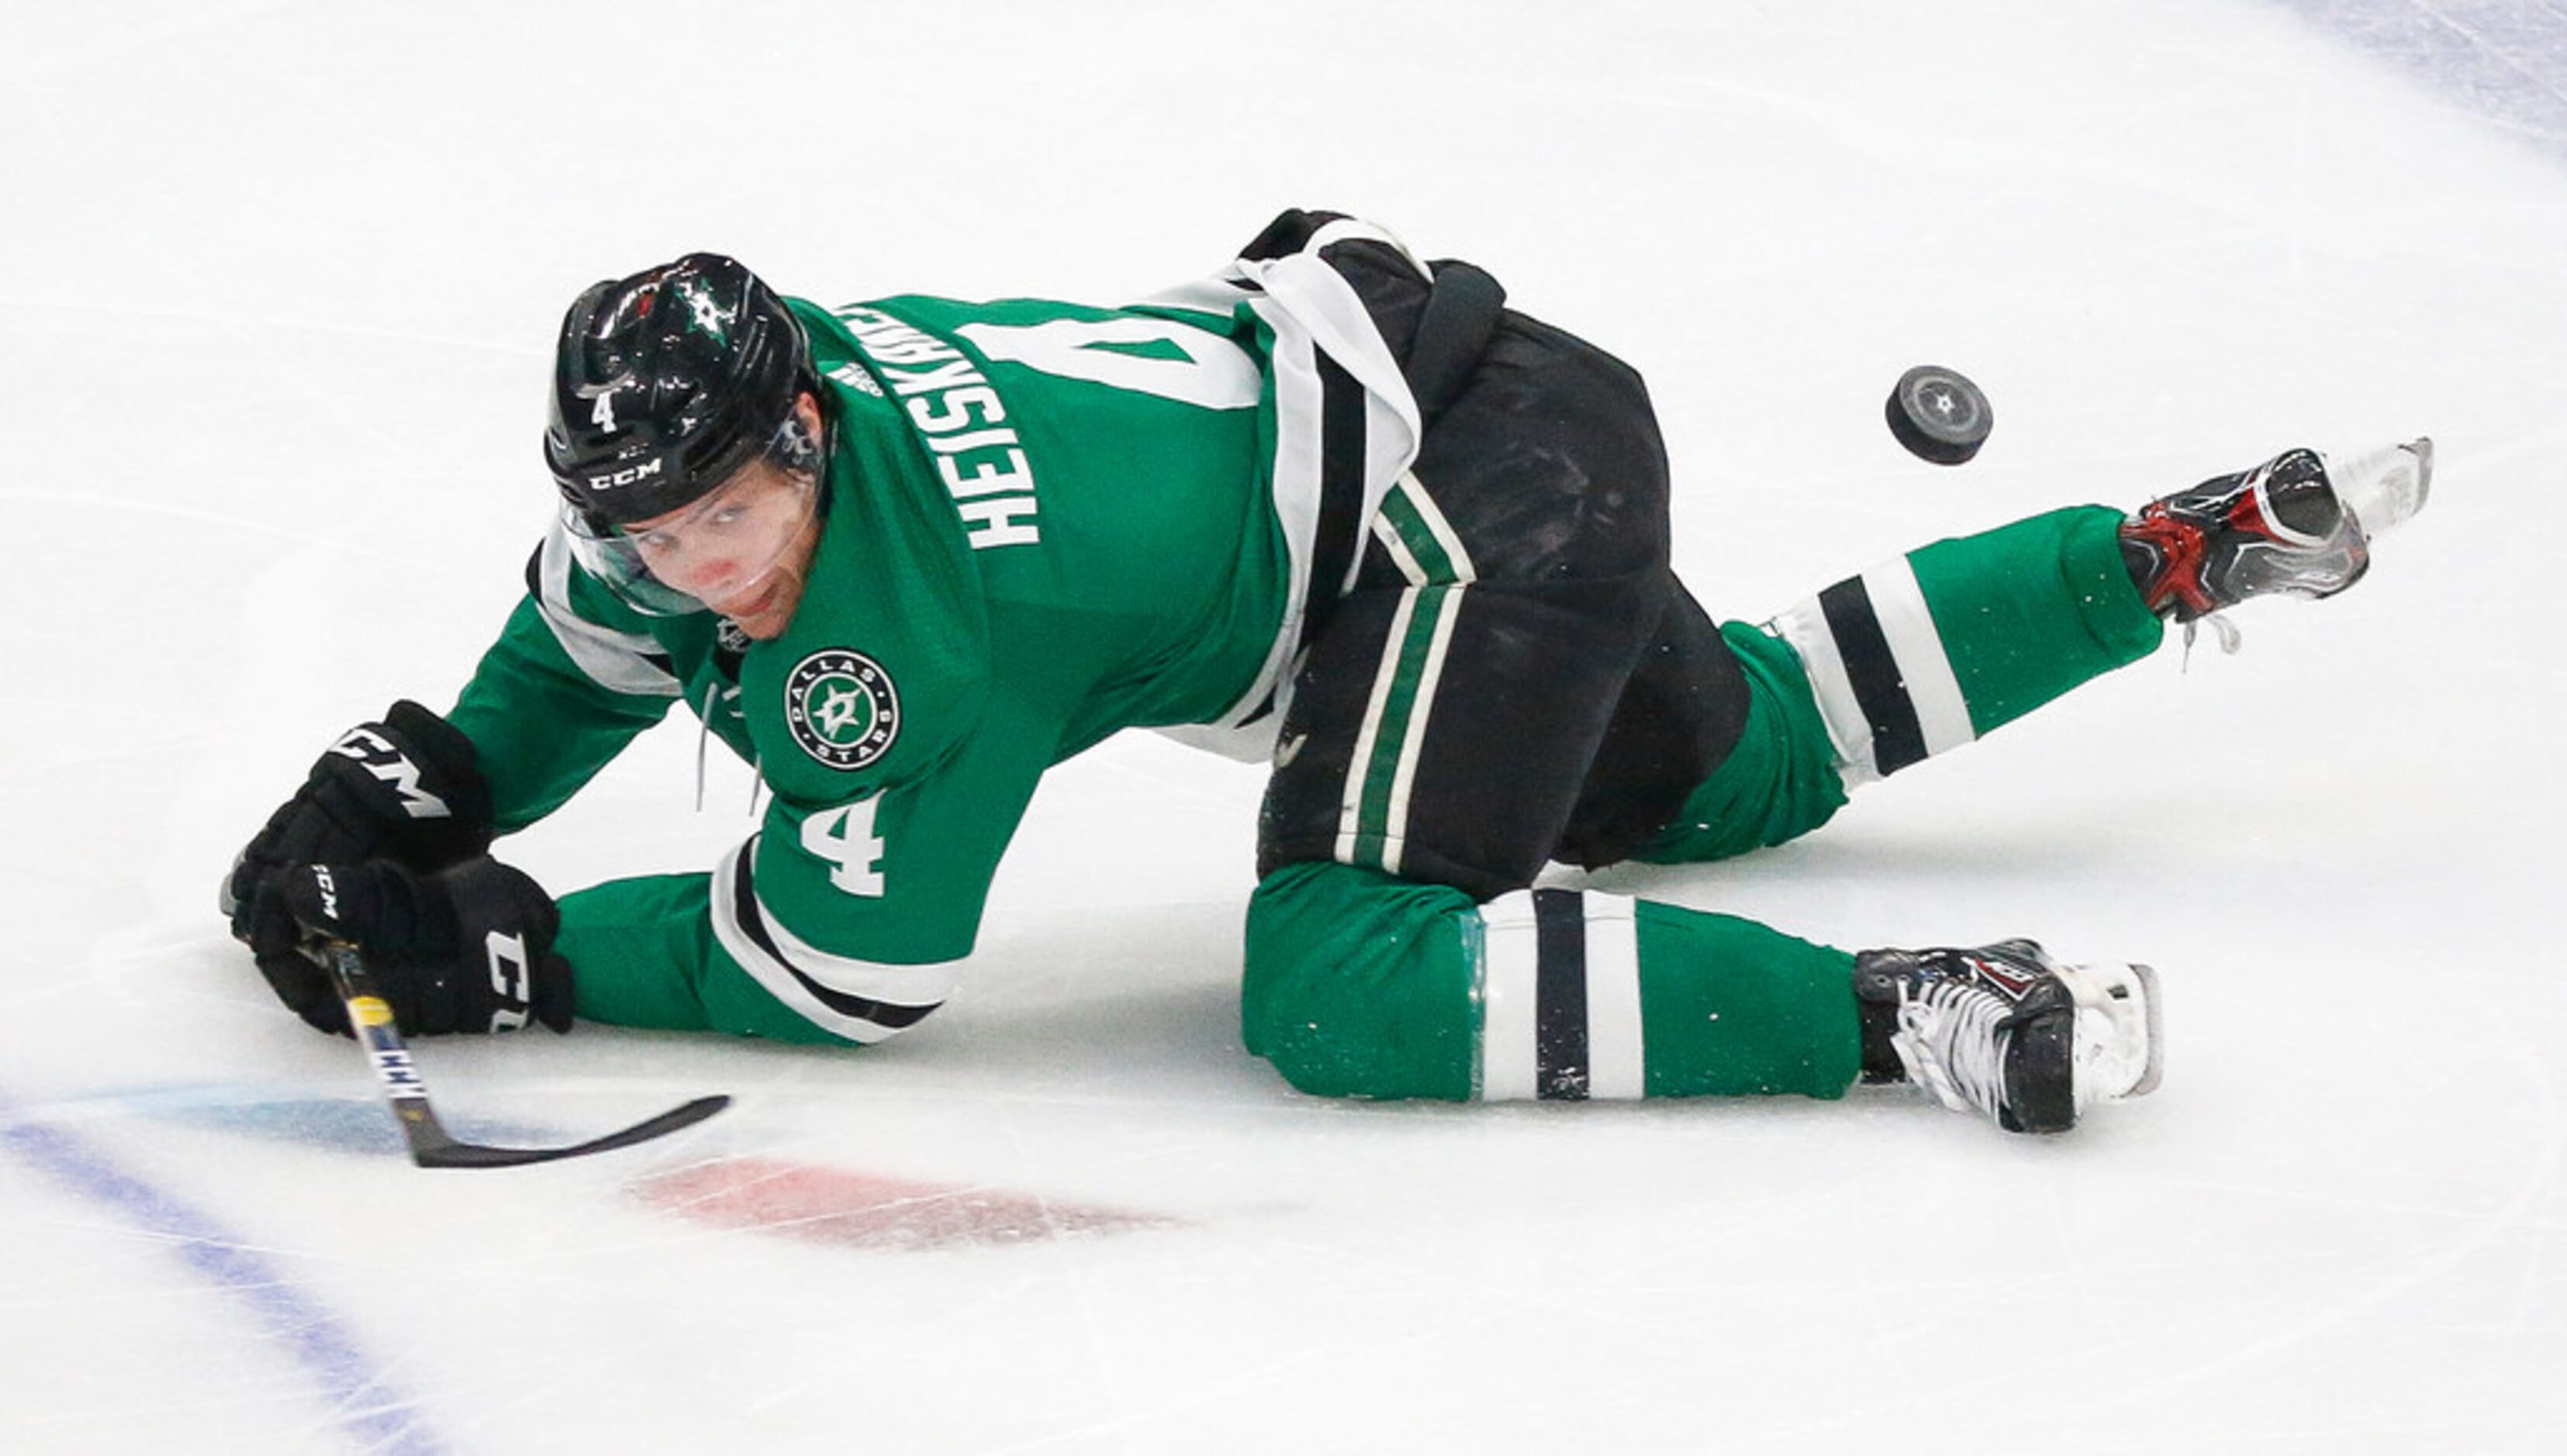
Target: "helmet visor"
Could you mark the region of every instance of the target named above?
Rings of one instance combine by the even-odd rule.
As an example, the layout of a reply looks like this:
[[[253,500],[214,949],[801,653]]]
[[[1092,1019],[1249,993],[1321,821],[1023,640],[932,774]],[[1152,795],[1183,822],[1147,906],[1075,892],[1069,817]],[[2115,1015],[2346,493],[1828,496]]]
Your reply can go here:
[[[787,452],[772,450],[738,469],[701,499],[667,514],[620,527],[603,525],[566,503],[565,522],[575,561],[630,606],[651,615],[675,615],[713,608],[737,617],[752,614],[767,596],[777,572],[808,532],[818,512],[817,474]]]

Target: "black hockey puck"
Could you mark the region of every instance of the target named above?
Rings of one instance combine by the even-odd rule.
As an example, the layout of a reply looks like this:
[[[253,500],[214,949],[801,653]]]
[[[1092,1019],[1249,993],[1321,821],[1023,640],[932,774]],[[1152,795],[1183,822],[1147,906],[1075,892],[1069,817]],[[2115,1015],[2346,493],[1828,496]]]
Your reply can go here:
[[[1994,417],[1986,394],[1956,370],[1936,365],[1918,365],[1901,374],[1887,401],[1885,412],[1889,430],[1908,451],[1922,459],[1942,465],[1959,465],[1974,457],[1991,432]]]

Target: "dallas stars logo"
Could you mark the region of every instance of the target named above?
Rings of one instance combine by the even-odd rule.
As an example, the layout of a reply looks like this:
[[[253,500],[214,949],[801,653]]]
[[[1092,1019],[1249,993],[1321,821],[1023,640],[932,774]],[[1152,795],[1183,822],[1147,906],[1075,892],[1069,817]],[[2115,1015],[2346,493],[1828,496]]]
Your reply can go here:
[[[808,654],[794,668],[785,681],[785,720],[795,742],[814,759],[837,770],[857,770],[878,761],[892,746],[900,727],[898,696],[889,674],[872,658],[850,649],[830,648]]]

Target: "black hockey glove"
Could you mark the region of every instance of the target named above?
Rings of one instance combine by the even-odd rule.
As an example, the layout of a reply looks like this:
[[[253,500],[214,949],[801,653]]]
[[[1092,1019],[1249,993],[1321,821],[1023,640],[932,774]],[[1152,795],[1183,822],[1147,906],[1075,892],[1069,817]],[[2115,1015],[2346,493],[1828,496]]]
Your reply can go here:
[[[404,1036],[509,1031],[533,1021],[565,1034],[573,1021],[574,993],[571,966],[551,949],[560,924],[557,904],[530,877],[485,855],[433,874],[420,874],[388,859],[359,864],[294,864],[281,877],[280,899],[302,931],[309,954],[299,957],[309,976],[269,979],[287,1005],[317,1029],[349,1035],[346,1014],[318,960],[323,942],[340,939],[358,945]]]
[[[310,964],[296,952],[299,930],[277,894],[285,867],[294,863],[350,863],[386,858],[427,873],[485,853],[494,835],[489,790],[477,771],[474,746],[458,729],[414,701],[395,702],[383,721],[358,724],[318,758],[302,787],[278,810],[243,850],[222,884],[221,905],[235,937],[250,946],[270,981],[303,981]]]

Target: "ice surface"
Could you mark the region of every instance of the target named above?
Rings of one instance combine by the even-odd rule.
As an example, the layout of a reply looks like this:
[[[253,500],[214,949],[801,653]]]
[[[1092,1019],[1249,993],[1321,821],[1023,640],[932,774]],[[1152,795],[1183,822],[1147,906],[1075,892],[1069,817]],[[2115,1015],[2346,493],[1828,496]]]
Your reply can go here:
[[[2549,1451],[2567,1445],[2558,743],[2567,676],[2552,626],[2567,423],[2567,17],[2556,4],[1589,4],[334,6],[133,3],[0,8],[0,500],[11,506],[0,803],[0,1449],[15,1451],[1781,1452]],[[403,1162],[356,1055],[282,1015],[210,912],[216,873],[330,734],[403,693],[445,702],[509,605],[546,497],[533,445],[551,330],[577,288],[695,246],[733,251],[795,293],[1128,298],[1211,268],[1286,203],[1363,210],[1641,365],[1670,428],[1681,569],[1716,610],[1752,617],[1908,545],[2079,499],[2131,503],[2304,442],[2343,449],[2429,430],[2441,450],[2433,502],[2343,600],[2250,607],[2243,655],[2165,653],[1861,799],[1823,835],[1744,862],[1606,880],[1850,945],[2039,935],[2066,958],[2145,958],[2166,974],[2172,1051],[2164,1091],[2057,1141],[2011,1139],[1896,1091],[1817,1102],[1500,1108],[1342,1105],[1297,1097],[1238,1047],[1234,995],[1258,776],[1145,738],[1107,745],[1046,785],[998,887],[967,994],[912,1036],[859,1056],[613,1032],[422,1048],[441,1111],[467,1136],[584,1137],[706,1091],[737,1093],[733,1111],[652,1148],[516,1172],[423,1174]],[[746,774],[722,765],[695,815],[690,734],[665,729],[513,853],[550,884],[702,864],[749,828]],[[1990,390],[2000,426],[1968,468],[1915,463],[1879,425],[1890,381],[1922,361],[1958,366]]]

